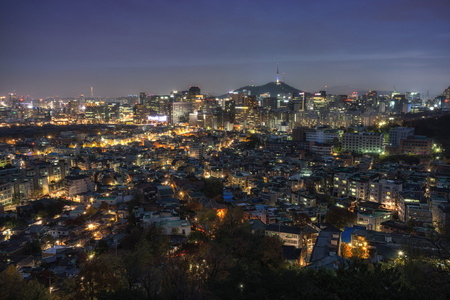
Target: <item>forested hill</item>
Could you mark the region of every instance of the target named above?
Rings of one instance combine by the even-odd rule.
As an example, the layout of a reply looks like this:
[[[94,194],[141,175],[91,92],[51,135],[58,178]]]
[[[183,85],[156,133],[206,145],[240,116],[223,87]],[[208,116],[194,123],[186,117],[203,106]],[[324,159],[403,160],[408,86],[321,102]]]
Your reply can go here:
[[[257,86],[247,86],[234,90],[236,91],[240,91],[247,90],[251,92],[251,95],[255,95],[258,96],[262,94],[269,93],[271,97],[275,97],[279,94],[291,94],[300,92],[302,91],[282,82],[281,81],[278,85],[276,82],[270,82],[268,83],[263,85]]]
[[[450,158],[450,113],[442,116],[421,119],[409,120],[404,122],[404,126],[411,127],[415,127],[415,135],[423,135],[432,138],[437,142],[441,144],[445,150],[444,154],[446,158]]]

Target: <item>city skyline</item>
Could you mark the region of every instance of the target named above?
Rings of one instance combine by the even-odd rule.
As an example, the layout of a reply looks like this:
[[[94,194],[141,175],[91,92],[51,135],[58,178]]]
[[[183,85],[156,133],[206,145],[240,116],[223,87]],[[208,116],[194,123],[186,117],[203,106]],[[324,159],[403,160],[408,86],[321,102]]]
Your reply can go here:
[[[245,1],[195,0],[17,0],[0,2],[0,222],[0,299],[9,299],[221,299],[365,299],[450,299],[450,135],[446,131],[450,124],[450,0]]]
[[[368,90],[391,90],[429,92],[432,96],[439,94],[447,87],[450,76],[450,24],[445,14],[450,5],[447,1],[436,0],[429,2],[398,0],[361,3],[356,1],[309,3],[274,2],[266,1],[250,2],[176,1],[172,3],[139,1],[121,3],[117,1],[75,2],[47,1],[36,3],[32,1],[1,2],[0,35],[5,46],[0,49],[0,96],[15,91],[19,94],[39,98],[57,95],[68,96],[89,95],[92,85],[96,96],[106,97],[133,94],[145,91],[155,94],[164,94],[193,85],[199,85],[207,94],[220,95],[253,82],[257,85],[276,80],[276,63],[280,65],[280,78],[284,72],[287,84],[308,91],[322,90],[326,84],[330,91],[345,92]]]

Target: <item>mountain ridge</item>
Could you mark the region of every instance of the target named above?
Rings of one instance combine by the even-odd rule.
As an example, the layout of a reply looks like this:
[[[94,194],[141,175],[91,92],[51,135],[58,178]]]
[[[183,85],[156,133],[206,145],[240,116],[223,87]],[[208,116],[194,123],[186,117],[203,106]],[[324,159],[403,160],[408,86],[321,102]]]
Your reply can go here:
[[[287,84],[281,81],[278,85],[276,82],[270,82],[263,85],[255,86],[256,85],[250,86],[246,86],[233,90],[235,92],[245,91],[244,90],[250,91],[251,95],[255,95],[258,96],[262,94],[269,93],[271,97],[275,97],[279,94],[290,94],[302,92],[302,90],[298,89]]]

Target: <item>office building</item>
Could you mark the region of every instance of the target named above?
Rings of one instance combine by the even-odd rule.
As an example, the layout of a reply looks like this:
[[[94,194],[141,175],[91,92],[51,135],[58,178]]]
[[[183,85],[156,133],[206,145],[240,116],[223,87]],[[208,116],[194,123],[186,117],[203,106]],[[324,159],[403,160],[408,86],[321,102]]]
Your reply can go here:
[[[186,122],[188,121],[188,114],[192,112],[192,103],[190,102],[170,102],[168,106],[168,120],[170,124],[176,124]]]

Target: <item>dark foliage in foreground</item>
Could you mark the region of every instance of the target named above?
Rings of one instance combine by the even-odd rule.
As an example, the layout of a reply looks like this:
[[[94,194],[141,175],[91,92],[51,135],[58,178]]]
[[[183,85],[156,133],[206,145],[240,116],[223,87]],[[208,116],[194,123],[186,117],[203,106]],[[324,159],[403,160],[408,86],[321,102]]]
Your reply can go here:
[[[298,269],[288,264],[282,257],[281,242],[277,238],[253,234],[247,223],[242,221],[242,212],[238,210],[230,210],[214,229],[212,239],[191,239],[182,251],[170,252],[168,239],[160,235],[157,227],[146,230],[134,228],[130,236],[122,242],[116,255],[115,251],[106,252],[84,262],[77,278],[53,283],[59,287],[51,295],[51,299],[384,299],[448,299],[450,295],[450,279],[448,268],[438,265],[429,260],[408,258],[388,264],[373,264],[357,260],[333,270]],[[48,287],[36,280],[24,281],[13,268],[9,268],[0,275],[0,299],[49,299]]]

